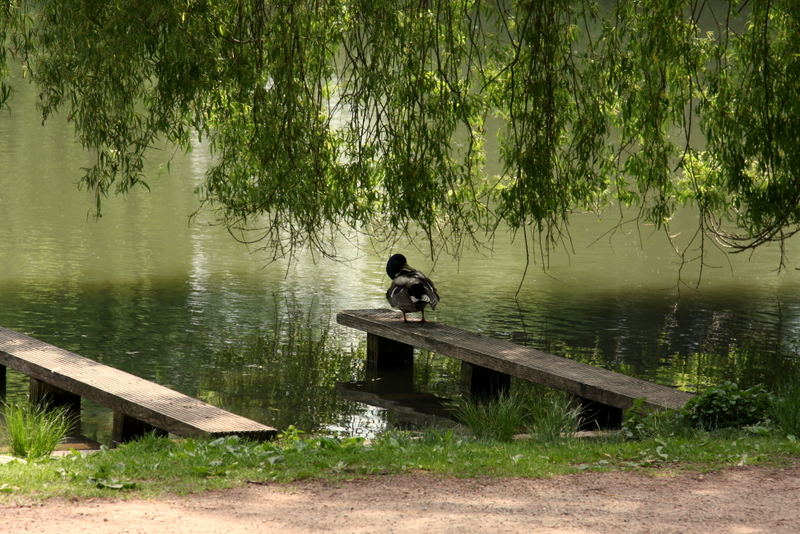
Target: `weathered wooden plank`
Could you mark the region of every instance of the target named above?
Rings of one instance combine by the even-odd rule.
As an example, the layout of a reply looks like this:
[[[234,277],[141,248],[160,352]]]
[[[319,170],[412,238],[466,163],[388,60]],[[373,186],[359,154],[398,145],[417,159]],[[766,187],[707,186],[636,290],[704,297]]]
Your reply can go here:
[[[557,356],[502,340],[491,338],[435,322],[403,322],[400,313],[384,309],[346,310],[337,314],[337,323],[376,335],[459,359],[468,363],[565,391],[579,397],[622,409],[631,407],[635,399],[646,398],[645,407],[676,409],[682,407],[693,395],[688,393]]]
[[[229,412],[165,387],[14,331],[0,327],[0,365],[9,367],[55,387],[91,400],[122,414],[179,436],[217,436],[234,434],[253,439],[269,439],[277,434],[278,430]]]

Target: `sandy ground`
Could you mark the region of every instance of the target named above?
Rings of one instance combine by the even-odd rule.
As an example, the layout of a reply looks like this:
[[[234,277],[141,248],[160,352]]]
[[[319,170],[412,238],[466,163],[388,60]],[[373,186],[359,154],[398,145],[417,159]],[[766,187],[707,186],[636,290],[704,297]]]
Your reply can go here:
[[[332,485],[315,482],[286,485],[258,485],[185,497],[172,496],[157,500],[91,500],[75,502],[51,501],[36,505],[0,504],[0,532],[162,533],[227,534],[273,532],[288,533],[504,533],[717,533],[800,533],[800,464],[785,469],[753,467],[732,468],[715,474],[683,474],[676,476],[652,476],[626,472],[576,474],[548,479],[453,479],[420,474],[378,477]]]

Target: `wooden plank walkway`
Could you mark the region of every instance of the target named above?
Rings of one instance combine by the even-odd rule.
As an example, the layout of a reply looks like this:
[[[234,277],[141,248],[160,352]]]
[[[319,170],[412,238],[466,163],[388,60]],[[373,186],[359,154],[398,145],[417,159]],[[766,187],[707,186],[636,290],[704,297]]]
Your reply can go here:
[[[385,309],[344,310],[337,314],[337,323],[368,332],[368,353],[383,344],[399,358],[408,361],[408,353],[402,347],[417,347],[462,360],[479,370],[487,369],[565,391],[573,395],[622,410],[630,408],[636,399],[647,398],[643,406],[653,409],[679,409],[693,396],[693,394],[614,372],[505,341],[491,338],[435,322],[403,322],[400,313]],[[374,354],[367,359],[379,357]],[[388,345],[383,340],[392,340]]]
[[[5,367],[12,368],[31,377],[31,399],[54,392],[57,397],[62,391],[77,398],[87,398],[115,411],[113,440],[119,442],[132,438],[153,427],[180,436],[219,436],[235,434],[248,439],[264,440],[273,438],[277,433],[275,429],[227,411],[165,387],[14,331],[0,327],[0,397],[5,395]]]

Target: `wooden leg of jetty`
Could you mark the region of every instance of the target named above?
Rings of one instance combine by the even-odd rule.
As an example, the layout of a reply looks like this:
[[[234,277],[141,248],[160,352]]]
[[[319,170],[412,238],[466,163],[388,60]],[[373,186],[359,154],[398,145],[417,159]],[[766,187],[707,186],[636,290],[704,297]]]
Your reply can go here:
[[[69,432],[76,433],[80,433],[81,400],[80,396],[37,379],[30,376],[29,395],[29,400],[34,405],[44,405],[49,409],[65,409],[66,414],[74,422]]]
[[[473,398],[486,400],[496,398],[501,392],[506,392],[510,389],[511,379],[510,375],[477,365],[461,361],[461,372],[460,387],[463,394]]]
[[[413,391],[413,374],[414,346],[372,334],[367,334],[367,358],[366,381],[371,385],[370,389],[375,392],[402,391]]]
[[[156,436],[165,437],[169,436],[167,432],[147,423],[124,414],[120,412],[114,412],[111,442],[113,446],[117,445],[140,438],[149,433],[154,433]]]

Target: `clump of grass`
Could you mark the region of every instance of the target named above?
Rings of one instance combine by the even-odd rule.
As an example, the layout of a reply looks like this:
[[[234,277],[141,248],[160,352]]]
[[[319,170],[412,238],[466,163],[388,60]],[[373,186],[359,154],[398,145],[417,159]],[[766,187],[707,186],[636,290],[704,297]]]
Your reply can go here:
[[[783,384],[778,387],[775,396],[770,399],[772,415],[775,417],[775,422],[785,435],[800,437],[800,382],[796,381],[792,381]]]
[[[455,405],[455,414],[461,422],[469,427],[475,437],[479,439],[503,441],[510,441],[513,436],[521,431],[528,413],[528,407],[524,396],[515,391],[503,390],[496,397],[488,398],[464,395]]]
[[[544,442],[552,442],[564,438],[572,438],[579,427],[583,416],[583,409],[570,395],[559,391],[549,390],[534,397],[529,394],[527,403],[530,414],[526,425],[526,429],[533,440]]]
[[[46,403],[34,404],[26,402],[19,404],[4,404],[0,408],[5,424],[5,433],[12,455],[30,460],[49,456],[58,444],[63,440],[73,423],[72,419],[69,415],[66,408],[52,408]]]
[[[572,437],[580,425],[582,414],[582,410],[568,394],[546,388],[529,388],[517,387],[507,391],[501,391],[496,397],[488,398],[463,397],[456,405],[455,413],[461,422],[467,426],[477,438],[490,440],[507,441],[520,432],[527,432],[534,441],[550,442],[567,437]]]

